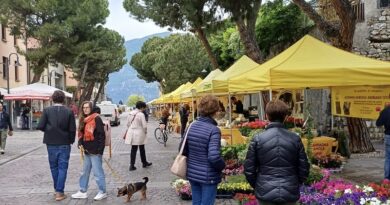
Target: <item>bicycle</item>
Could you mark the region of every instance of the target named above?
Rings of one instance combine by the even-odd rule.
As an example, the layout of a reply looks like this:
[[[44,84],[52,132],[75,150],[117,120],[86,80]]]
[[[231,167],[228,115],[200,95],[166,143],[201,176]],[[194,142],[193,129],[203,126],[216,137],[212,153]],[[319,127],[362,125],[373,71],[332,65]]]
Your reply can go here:
[[[170,120],[168,120],[167,126],[167,130],[169,134],[173,132],[173,125],[172,125]]]
[[[161,144],[164,144],[164,147],[166,147],[166,143],[168,139],[168,132],[170,131],[165,130],[165,126],[162,124],[161,123],[159,127],[155,129],[154,134],[157,141],[158,142]]]

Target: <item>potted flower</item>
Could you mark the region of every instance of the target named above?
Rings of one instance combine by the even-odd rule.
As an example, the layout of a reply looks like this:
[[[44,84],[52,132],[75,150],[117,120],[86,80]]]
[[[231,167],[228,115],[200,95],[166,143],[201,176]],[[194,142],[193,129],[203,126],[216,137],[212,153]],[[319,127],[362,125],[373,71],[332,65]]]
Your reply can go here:
[[[172,182],[172,188],[174,188],[177,195],[179,195],[181,199],[186,200],[191,200],[192,198],[191,186],[188,180],[178,179],[177,179]]]

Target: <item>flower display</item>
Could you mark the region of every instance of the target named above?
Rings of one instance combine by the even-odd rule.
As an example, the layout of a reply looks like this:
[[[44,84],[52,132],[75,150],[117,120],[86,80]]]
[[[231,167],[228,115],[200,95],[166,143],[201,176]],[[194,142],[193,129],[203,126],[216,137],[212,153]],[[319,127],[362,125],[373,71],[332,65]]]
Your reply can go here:
[[[177,195],[181,196],[183,198],[182,196],[186,196],[184,197],[189,198],[192,196],[191,187],[191,186],[188,180],[180,179],[175,179],[171,184],[175,191]]]
[[[270,123],[266,121],[256,120],[257,121],[250,122],[246,122],[239,125],[238,126],[240,131],[243,136],[249,136],[249,135],[252,130],[259,129],[263,129]]]
[[[240,205],[248,204],[252,201],[256,200],[256,199],[255,195],[251,194],[249,194],[237,193],[236,195],[235,193],[234,199],[237,200]]]
[[[288,116],[284,122],[284,125],[288,128],[298,127],[302,127],[304,122],[304,120],[300,118],[294,118],[293,116],[289,116],[289,118]]]
[[[339,154],[322,155],[321,153],[318,153],[313,156],[312,163],[324,168],[340,168],[342,164],[345,159]]]

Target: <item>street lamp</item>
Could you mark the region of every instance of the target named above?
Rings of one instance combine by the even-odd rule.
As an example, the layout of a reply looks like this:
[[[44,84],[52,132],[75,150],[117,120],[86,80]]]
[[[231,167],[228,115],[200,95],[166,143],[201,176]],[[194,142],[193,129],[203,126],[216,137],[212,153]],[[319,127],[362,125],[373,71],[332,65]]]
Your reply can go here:
[[[9,78],[9,67],[11,64],[11,60],[10,60],[12,55],[16,55],[17,59],[16,63],[14,64],[17,66],[22,66],[19,61],[19,57],[17,53],[11,53],[9,54],[9,58],[8,58],[6,63],[5,61],[6,65],[7,71],[6,70],[7,74],[7,93],[10,94]]]

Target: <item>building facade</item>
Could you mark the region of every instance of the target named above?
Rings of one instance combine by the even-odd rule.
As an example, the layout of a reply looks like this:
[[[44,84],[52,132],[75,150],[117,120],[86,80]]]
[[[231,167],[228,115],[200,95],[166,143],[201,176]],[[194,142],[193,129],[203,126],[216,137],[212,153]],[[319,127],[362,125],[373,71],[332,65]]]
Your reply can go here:
[[[357,22],[354,38],[354,52],[369,57],[387,61],[390,61],[390,0],[362,0],[355,3],[360,6],[359,7],[363,15],[358,16],[358,24]]]
[[[1,33],[0,34],[0,59],[0,87],[7,89],[7,73],[9,76],[9,88],[12,88],[22,86],[28,84],[28,74],[29,72],[25,56],[18,53],[18,49],[23,52],[26,52],[26,41],[22,38],[18,36],[11,35],[11,32],[9,28],[2,24],[0,24]],[[18,55],[20,64],[19,67],[16,63]]]

